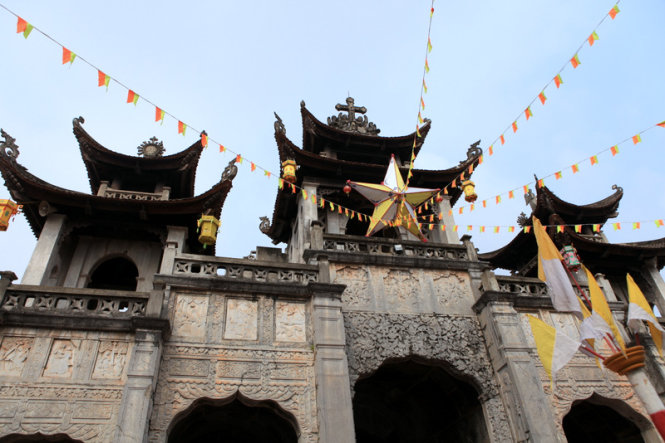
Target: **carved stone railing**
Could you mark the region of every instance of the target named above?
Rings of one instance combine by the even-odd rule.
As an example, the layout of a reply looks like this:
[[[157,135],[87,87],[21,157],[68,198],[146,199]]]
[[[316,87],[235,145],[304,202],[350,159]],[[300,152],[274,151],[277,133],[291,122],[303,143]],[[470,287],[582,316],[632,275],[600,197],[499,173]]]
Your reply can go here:
[[[533,296],[544,297],[549,296],[548,289],[545,283],[536,278],[523,277],[503,276],[496,276],[500,292],[506,292],[518,294],[520,296]]]
[[[318,281],[318,267],[313,265],[289,264],[284,264],[254,260],[247,260],[189,254],[181,254],[176,256],[174,262],[173,275],[182,276],[203,277],[208,278],[213,277],[251,281],[253,282],[288,283],[303,285]]]
[[[406,241],[355,236],[328,234],[323,234],[323,249],[327,251],[371,254],[372,255],[410,257],[455,260],[469,260],[467,249],[465,245],[441,244],[437,244],[425,243],[417,241]]]
[[[137,191],[123,190],[110,188],[108,182],[102,181],[99,188],[97,195],[102,197],[119,199],[132,200],[145,201],[168,200],[170,193],[170,187],[163,187],[162,192],[156,193],[143,192]]]
[[[4,296],[0,302],[0,310],[15,313],[49,313],[80,316],[100,316],[118,318],[145,317],[149,297],[148,293],[91,289],[63,288],[47,288],[39,286],[25,285],[12,285],[6,291]]]

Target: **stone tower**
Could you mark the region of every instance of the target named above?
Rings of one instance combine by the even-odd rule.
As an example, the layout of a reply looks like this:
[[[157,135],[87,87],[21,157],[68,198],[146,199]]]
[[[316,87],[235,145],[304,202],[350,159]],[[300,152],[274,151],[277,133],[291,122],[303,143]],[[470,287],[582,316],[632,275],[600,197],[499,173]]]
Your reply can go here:
[[[439,188],[455,183],[440,200],[419,209],[427,244],[398,226],[387,227],[372,237],[364,237],[373,205],[357,193],[343,190],[347,180],[380,183],[392,156],[406,175],[412,151],[419,154],[431,125],[426,121],[417,136],[383,137],[350,97],[326,123],[317,120],[302,103],[303,147],[290,141],[279,116],[274,131],[281,162],[295,162],[293,186],[282,180],[271,219],[265,216],[259,228],[276,243],[286,243],[286,250],[259,247],[250,259],[227,258],[198,242],[197,221],[202,214],[221,218],[221,209],[237,170],[231,161],[216,185],[199,196],[194,194],[194,177],[202,147],[199,142],[176,154],[164,155],[161,143],[154,139],[139,145],[139,156],[121,155],[103,147],[82,129],[82,118],[74,121],[74,130],[90,180],[91,194],[58,188],[35,177],[17,162],[18,146],[4,131],[0,155],[0,170],[13,199],[19,203],[39,241],[20,285],[11,271],[0,273],[0,442],[71,441],[109,442],[254,441],[296,442],[461,441],[477,442],[662,441],[625,377],[601,370],[594,360],[579,354],[559,373],[554,392],[537,356],[526,315],[533,314],[577,338],[580,322],[570,314],[554,311],[546,285],[536,278],[536,247],[533,235],[523,231],[499,251],[478,254],[469,236],[458,237],[452,210],[462,194],[457,178],[463,173],[469,178],[483,153],[474,143],[458,165],[439,171],[413,170],[412,187]],[[600,283],[617,320],[625,320],[626,297],[625,272],[631,272],[651,303],[665,313],[665,285],[658,271],[665,265],[665,241],[609,244],[600,229],[616,212],[623,193],[619,187],[612,196],[591,205],[570,204],[543,187],[533,197],[531,212],[547,225],[557,246],[573,245]],[[647,333],[639,337],[648,350],[647,374],[661,396],[665,390],[665,366]],[[595,229],[571,229],[571,225],[599,226]],[[512,275],[495,275],[496,268],[508,270]],[[530,227],[530,217],[521,216],[520,223]],[[585,291],[586,279],[576,276]]]

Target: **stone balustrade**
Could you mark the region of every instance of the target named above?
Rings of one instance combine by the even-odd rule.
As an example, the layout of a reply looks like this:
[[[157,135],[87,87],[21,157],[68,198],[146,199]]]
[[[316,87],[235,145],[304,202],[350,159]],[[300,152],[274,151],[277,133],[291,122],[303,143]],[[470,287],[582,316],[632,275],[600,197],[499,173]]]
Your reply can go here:
[[[236,259],[189,254],[180,254],[175,257],[172,275],[209,278],[213,277],[251,281],[253,282],[288,283],[303,285],[318,281],[318,267],[313,265],[289,264],[283,264],[265,261]]]
[[[102,180],[97,195],[102,197],[119,199],[143,201],[147,201],[168,200],[170,195],[170,187],[164,186],[162,192],[158,192],[154,193],[115,189],[110,187],[108,182]]]
[[[547,297],[549,296],[548,289],[545,283],[536,278],[524,277],[505,276],[497,275],[496,277],[499,287],[499,292],[514,293],[520,296],[530,296]]]
[[[469,260],[467,249],[465,245],[424,243],[419,241],[405,241],[393,239],[386,239],[367,237],[329,234],[323,234],[323,249],[327,251],[339,252],[360,253],[383,256],[393,256],[423,258],[454,260]]]
[[[66,315],[99,316],[121,318],[141,317],[145,316],[149,293],[92,289],[64,288],[56,287],[50,288],[28,285],[11,285],[6,291],[0,303],[0,310],[15,313],[54,313]]]

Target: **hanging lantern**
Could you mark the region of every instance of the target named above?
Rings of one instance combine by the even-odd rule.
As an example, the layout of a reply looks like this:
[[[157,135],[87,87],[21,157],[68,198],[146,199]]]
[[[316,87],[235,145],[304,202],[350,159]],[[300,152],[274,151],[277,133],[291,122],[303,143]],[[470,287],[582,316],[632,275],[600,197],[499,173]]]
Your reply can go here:
[[[6,231],[8,227],[10,218],[18,212],[18,205],[14,202],[10,200],[6,199],[0,199],[0,231]]]
[[[560,251],[564,261],[566,267],[572,271],[576,271],[580,268],[581,264],[579,257],[575,248],[571,245],[565,245]]]
[[[296,182],[296,169],[297,165],[295,161],[291,159],[289,159],[282,162],[282,178],[283,180],[292,184]]]
[[[198,241],[204,245],[204,249],[207,246],[212,246],[216,243],[217,231],[220,225],[220,221],[216,217],[209,215],[202,215],[200,219],[197,222],[198,230],[199,234]]]
[[[462,188],[465,195],[465,200],[470,203],[475,202],[478,197],[476,193],[475,192],[475,183],[470,180],[466,180],[462,182]]]
[[[348,182],[348,180],[346,184],[343,188],[344,193],[348,196],[350,193],[352,189]]]

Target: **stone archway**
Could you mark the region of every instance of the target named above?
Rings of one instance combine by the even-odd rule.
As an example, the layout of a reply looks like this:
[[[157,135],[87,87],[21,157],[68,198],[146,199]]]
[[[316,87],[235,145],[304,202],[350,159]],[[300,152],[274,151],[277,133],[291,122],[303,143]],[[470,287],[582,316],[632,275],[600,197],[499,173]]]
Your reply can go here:
[[[430,442],[451,441],[475,443],[486,443],[490,441],[488,430],[478,392],[473,385],[453,376],[440,365],[415,358],[384,362],[371,376],[359,379],[355,385],[353,404],[356,438],[358,443],[416,441],[425,443]]]
[[[654,432],[650,421],[634,410],[628,405],[620,400],[606,398],[594,393],[591,397],[573,402],[569,412],[563,417],[562,426],[567,439],[569,443],[585,443],[591,441],[601,441],[609,443],[645,443],[644,435]]]
[[[296,420],[294,416],[280,407],[276,402],[267,400],[259,401],[251,400],[237,393],[233,396],[220,400],[205,398],[196,400],[190,406],[175,417],[168,431],[168,443],[180,443],[197,441],[215,443],[256,443],[268,441],[279,443],[297,443],[299,432]]]

